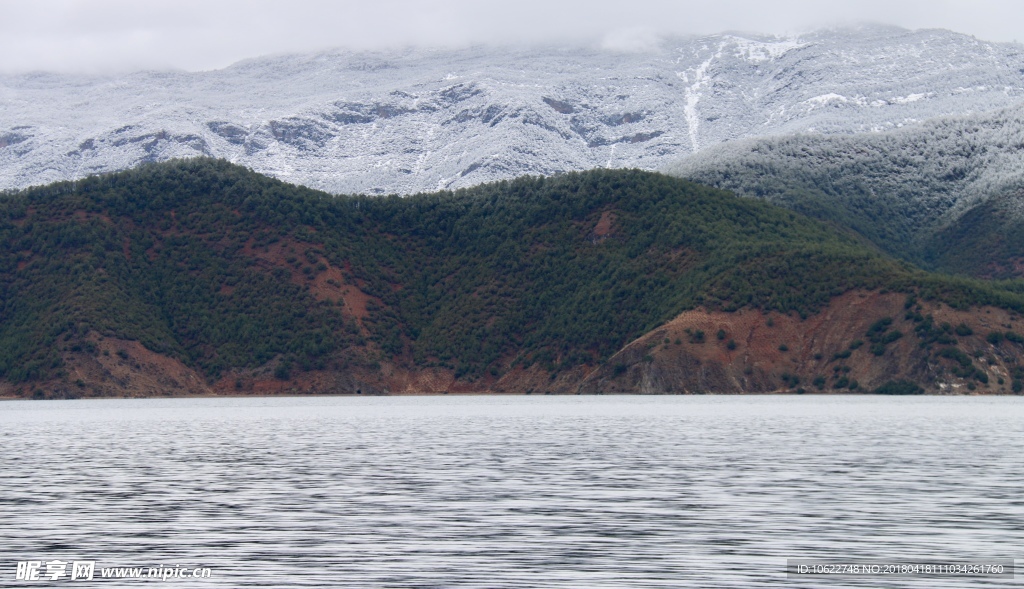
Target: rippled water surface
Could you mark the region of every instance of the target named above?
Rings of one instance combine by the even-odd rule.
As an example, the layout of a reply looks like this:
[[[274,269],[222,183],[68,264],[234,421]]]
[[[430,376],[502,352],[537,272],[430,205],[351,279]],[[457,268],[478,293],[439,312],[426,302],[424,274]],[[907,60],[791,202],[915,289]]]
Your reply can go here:
[[[168,582],[159,586],[474,587],[927,587],[1010,586],[1022,579],[786,579],[786,558],[963,560],[1024,557],[1024,399],[981,397],[689,397],[473,397],[313,398],[37,401],[0,403],[0,585],[136,587],[148,581],[109,580],[20,583],[14,579],[17,560],[92,559],[100,566],[210,566],[212,579]]]

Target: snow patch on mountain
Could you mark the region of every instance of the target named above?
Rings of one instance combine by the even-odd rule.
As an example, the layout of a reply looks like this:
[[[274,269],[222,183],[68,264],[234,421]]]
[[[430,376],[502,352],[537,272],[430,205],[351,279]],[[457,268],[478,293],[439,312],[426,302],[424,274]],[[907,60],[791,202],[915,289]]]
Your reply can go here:
[[[807,46],[797,38],[790,37],[768,42],[755,40],[733,35],[725,37],[735,45],[735,57],[754,63],[759,63],[778,59],[789,51]]]

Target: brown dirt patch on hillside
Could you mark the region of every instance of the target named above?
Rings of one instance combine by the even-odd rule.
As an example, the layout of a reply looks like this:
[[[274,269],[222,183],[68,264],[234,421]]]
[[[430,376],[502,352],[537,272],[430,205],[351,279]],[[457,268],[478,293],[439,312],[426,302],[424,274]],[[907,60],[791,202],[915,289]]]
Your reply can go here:
[[[847,387],[838,388],[836,383],[856,381],[861,392],[894,380],[909,380],[923,384],[930,392],[967,393],[972,385],[977,393],[1009,393],[1011,368],[1019,362],[1022,350],[1017,347],[995,346],[984,340],[989,331],[1021,329],[1021,321],[1012,312],[988,307],[962,311],[937,303],[921,303],[921,315],[932,314],[935,324],[968,325],[974,334],[956,337],[955,347],[974,360],[974,365],[987,375],[988,383],[951,374],[951,361],[936,356],[937,351],[952,346],[938,344],[923,349],[914,328],[919,324],[906,317],[905,294],[857,291],[838,296],[821,312],[803,319],[794,314],[767,313],[749,308],[731,313],[690,310],[626,346],[603,367],[592,373],[580,387],[583,392],[710,393],[780,392],[801,389],[811,392],[853,392]],[[886,346],[882,355],[873,354],[867,332],[873,323],[888,316],[893,322],[890,331],[904,334]],[[820,389],[814,383],[817,378],[826,381]],[[695,340],[698,333],[703,333],[703,343]]]
[[[202,375],[175,359],[149,350],[139,342],[100,336],[92,332],[86,339],[87,349],[75,352],[69,351],[63,354],[66,378],[40,384],[38,389],[47,391],[45,397],[54,398],[119,397],[162,397],[207,395],[213,393]],[[32,396],[34,386],[21,384],[12,391],[15,396]]]
[[[369,314],[368,306],[372,302],[383,307],[381,300],[364,292],[359,281],[346,278],[347,270],[330,264],[326,257],[320,254],[318,248],[312,245],[292,240],[283,240],[261,247],[254,247],[251,239],[242,250],[245,254],[258,260],[267,268],[283,268],[288,270],[291,282],[309,288],[311,294],[318,300],[341,304],[343,314],[356,320],[358,325],[363,328],[362,322]],[[317,269],[321,263],[324,269]],[[308,274],[303,271],[309,269]],[[311,256],[317,260],[312,261]]]

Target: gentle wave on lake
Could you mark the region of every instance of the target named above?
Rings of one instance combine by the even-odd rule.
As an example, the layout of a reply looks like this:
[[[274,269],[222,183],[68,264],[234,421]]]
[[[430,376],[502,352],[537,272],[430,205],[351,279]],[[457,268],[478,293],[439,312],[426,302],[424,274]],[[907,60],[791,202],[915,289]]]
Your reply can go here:
[[[99,567],[210,566],[212,579],[161,583],[169,587],[646,587],[917,587],[1012,586],[1015,579],[786,579],[786,558],[927,560],[1011,559],[1020,555],[1024,530],[1024,397],[759,396],[755,397],[340,397],[0,402],[0,586],[77,585],[80,581],[15,582],[15,563],[27,560],[95,560]],[[98,579],[81,586],[138,587],[147,581]]]

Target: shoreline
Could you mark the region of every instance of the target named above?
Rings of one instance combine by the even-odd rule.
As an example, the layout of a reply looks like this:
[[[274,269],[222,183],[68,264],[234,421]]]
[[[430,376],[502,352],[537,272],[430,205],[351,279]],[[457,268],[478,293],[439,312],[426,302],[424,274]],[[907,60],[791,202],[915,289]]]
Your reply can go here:
[[[888,397],[912,397],[916,398],[929,397],[1020,397],[1024,398],[1024,394],[1008,392],[980,392],[976,391],[949,393],[926,392],[921,394],[893,395],[869,392],[829,392],[819,391],[800,393],[789,391],[770,391],[766,392],[715,392],[693,393],[627,393],[623,392],[607,393],[560,393],[538,394],[514,392],[445,392],[441,393],[433,392],[411,393],[405,392],[378,394],[344,393],[312,393],[304,394],[291,392],[280,394],[212,394],[190,395],[176,394],[156,396],[98,396],[63,398],[38,398],[11,396],[0,396],[0,402],[35,401],[129,400],[180,399],[218,399],[249,398],[258,399],[281,398],[315,398],[334,397],[357,398],[418,397],[608,397],[706,397],[710,396],[733,397],[749,396],[754,397]]]

